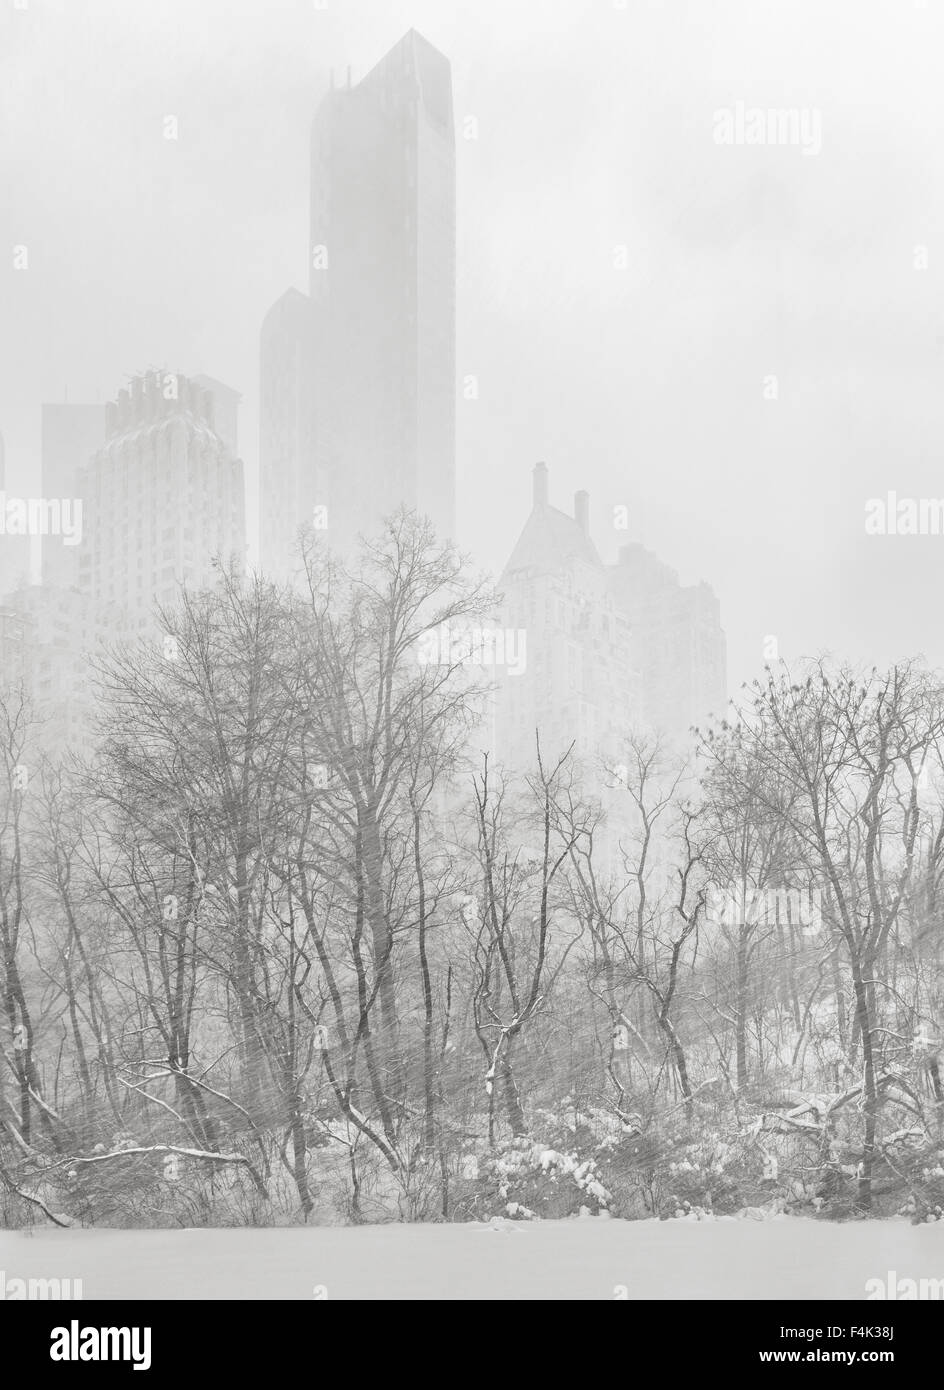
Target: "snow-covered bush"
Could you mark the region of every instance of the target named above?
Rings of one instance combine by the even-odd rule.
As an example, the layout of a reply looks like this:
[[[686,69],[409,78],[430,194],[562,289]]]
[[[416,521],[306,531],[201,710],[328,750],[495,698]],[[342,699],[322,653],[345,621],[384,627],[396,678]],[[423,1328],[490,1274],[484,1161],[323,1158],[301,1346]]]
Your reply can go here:
[[[582,1206],[593,1214],[610,1209],[612,1195],[604,1184],[595,1157],[582,1157],[571,1148],[558,1148],[533,1137],[512,1138],[492,1153],[485,1153],[478,1158],[476,1178],[466,1180],[467,1190],[460,1202],[466,1216],[486,1219],[493,1214],[504,1214],[516,1219],[557,1218],[578,1215]]]

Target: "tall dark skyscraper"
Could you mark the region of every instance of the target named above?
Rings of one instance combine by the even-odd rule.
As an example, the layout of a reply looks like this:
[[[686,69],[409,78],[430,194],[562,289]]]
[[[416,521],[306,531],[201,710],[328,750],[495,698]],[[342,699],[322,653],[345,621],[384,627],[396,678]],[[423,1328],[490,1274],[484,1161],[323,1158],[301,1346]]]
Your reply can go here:
[[[310,282],[308,303],[280,301],[263,329],[261,454],[263,567],[276,572],[283,567],[298,525],[326,526],[329,542],[344,551],[359,531],[370,532],[384,515],[402,504],[429,515],[443,537],[453,534],[455,498],[455,147],[449,60],[412,29],[357,85],[329,91],[314,119],[311,144]],[[278,514],[293,497],[298,510],[294,516]]]

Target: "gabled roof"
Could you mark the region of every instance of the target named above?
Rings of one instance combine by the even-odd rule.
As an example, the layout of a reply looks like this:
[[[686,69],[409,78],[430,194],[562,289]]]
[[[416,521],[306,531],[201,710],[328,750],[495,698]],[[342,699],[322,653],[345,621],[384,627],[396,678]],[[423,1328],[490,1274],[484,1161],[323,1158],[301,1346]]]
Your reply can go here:
[[[549,504],[539,502],[534,505],[503,572],[503,578],[522,571],[543,574],[561,573],[574,559],[602,570],[602,561],[593,543],[575,519]]]

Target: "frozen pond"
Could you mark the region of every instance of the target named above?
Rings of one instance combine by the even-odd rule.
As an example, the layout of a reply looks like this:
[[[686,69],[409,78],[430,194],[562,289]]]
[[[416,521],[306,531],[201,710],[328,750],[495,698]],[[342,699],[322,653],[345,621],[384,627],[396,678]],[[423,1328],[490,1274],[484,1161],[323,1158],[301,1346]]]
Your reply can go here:
[[[671,1299],[865,1299],[868,1279],[936,1279],[944,1294],[944,1223],[915,1227],[903,1220],[832,1224],[803,1219],[636,1222],[593,1219],[525,1223],[292,1228],[286,1229],[95,1230],[0,1232],[0,1269],[6,1278],[81,1279],[84,1299],[461,1299],[611,1299],[615,1297]]]

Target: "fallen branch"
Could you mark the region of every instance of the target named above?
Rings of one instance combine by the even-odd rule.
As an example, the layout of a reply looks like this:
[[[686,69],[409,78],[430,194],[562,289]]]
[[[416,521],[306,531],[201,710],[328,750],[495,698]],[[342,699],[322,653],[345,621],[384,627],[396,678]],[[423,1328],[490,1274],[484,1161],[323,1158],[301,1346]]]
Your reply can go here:
[[[62,1220],[52,1213],[42,1200],[20,1189],[9,1176],[4,1169],[0,1168],[0,1176],[9,1190],[25,1201],[39,1207],[46,1217],[57,1226],[68,1230],[70,1223]]]

